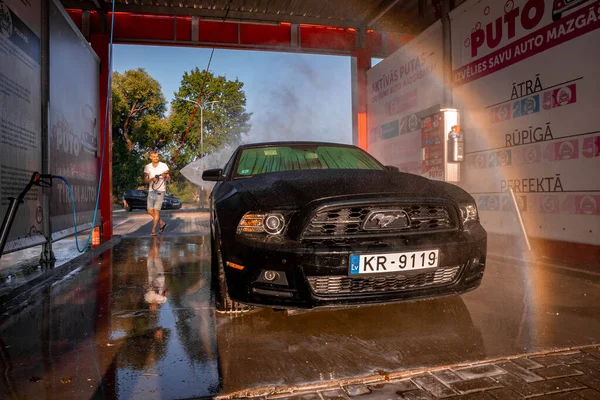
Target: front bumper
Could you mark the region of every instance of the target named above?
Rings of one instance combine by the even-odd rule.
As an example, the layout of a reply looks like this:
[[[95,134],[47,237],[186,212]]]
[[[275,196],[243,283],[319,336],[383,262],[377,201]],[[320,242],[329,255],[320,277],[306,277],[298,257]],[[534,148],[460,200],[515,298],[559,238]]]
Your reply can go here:
[[[364,242],[350,246],[313,246],[293,241],[231,235],[225,242],[230,244],[225,248],[221,242],[221,247],[229,294],[232,299],[246,304],[285,308],[306,308],[384,303],[430,298],[464,293],[474,289],[480,284],[485,267],[487,239],[485,230],[478,224],[474,224],[467,230],[452,232],[418,235]],[[349,275],[349,259],[351,254],[378,254],[390,252],[408,252],[432,249],[439,249],[439,268],[384,274],[361,275],[357,277]],[[287,285],[279,285],[265,282],[260,276],[264,270],[276,271],[285,276]],[[227,261],[244,266],[243,270],[228,267]]]

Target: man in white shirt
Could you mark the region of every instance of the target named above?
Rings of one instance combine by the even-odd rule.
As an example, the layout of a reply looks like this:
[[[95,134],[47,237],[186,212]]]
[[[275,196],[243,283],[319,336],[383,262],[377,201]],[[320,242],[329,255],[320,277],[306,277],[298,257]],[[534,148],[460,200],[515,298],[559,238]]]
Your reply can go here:
[[[160,219],[160,212],[165,195],[167,182],[170,181],[169,168],[165,163],[159,161],[159,156],[157,151],[151,151],[150,154],[151,163],[147,164],[144,169],[145,178],[145,182],[149,184],[147,202],[147,211],[153,218],[153,225],[151,235],[156,237],[156,226],[160,224],[159,233],[162,233],[167,225],[164,221]]]

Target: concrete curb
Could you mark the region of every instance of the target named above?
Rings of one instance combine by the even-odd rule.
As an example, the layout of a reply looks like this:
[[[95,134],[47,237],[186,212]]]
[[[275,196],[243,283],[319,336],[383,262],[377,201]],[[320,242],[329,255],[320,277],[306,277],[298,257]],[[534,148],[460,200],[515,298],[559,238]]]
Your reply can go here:
[[[545,351],[518,354],[510,356],[500,357],[433,367],[426,367],[396,372],[382,372],[376,375],[337,380],[328,382],[311,383],[303,385],[291,386],[271,386],[237,391],[232,393],[215,396],[214,398],[218,400],[249,398],[273,399],[312,394],[318,391],[323,391],[342,390],[348,387],[354,387],[366,385],[386,384],[395,381],[409,378],[426,373],[434,372],[449,369],[456,369],[479,366],[485,364],[490,364],[505,361],[509,361],[525,357],[532,357],[553,355],[567,352],[584,350],[598,347],[598,344],[587,345],[556,349]]]
[[[26,303],[32,297],[49,284],[60,279],[71,272],[75,269],[87,263],[92,259],[99,256],[105,251],[113,247],[121,241],[121,236],[114,236],[111,240],[89,250],[81,255],[54,268],[50,269],[45,269],[37,263],[37,265],[26,264],[20,272],[31,275],[37,273],[37,275],[8,291],[0,296],[0,313],[5,314],[9,312],[15,312],[18,305]],[[10,269],[14,272],[14,268]]]

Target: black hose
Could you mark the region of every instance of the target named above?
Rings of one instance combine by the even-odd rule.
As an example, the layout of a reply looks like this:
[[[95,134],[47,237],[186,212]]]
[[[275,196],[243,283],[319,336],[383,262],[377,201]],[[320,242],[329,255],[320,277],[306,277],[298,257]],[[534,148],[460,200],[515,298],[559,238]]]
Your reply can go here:
[[[1,226],[0,229],[0,258],[1,258],[6,243],[19,206],[24,202],[24,198],[29,191],[34,185],[42,187],[52,187],[52,175],[42,175],[35,171],[32,175],[30,180],[18,197],[9,197],[10,203]]]

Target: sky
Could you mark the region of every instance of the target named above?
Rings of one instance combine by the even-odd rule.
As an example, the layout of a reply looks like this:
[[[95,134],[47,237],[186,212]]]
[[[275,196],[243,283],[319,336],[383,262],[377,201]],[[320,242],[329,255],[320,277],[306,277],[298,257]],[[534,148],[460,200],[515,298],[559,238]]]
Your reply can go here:
[[[277,140],[318,140],[342,143],[352,143],[351,82],[351,58],[346,56],[331,56],[273,52],[215,49],[209,70],[216,75],[222,75],[231,80],[238,79],[243,83],[247,101],[247,112],[252,113],[250,132],[242,139],[246,143]],[[170,103],[179,87],[183,73],[197,67],[206,69],[212,48],[123,45],[113,45],[113,71],[123,72],[129,69],[143,68],[160,83],[166,99]]]

